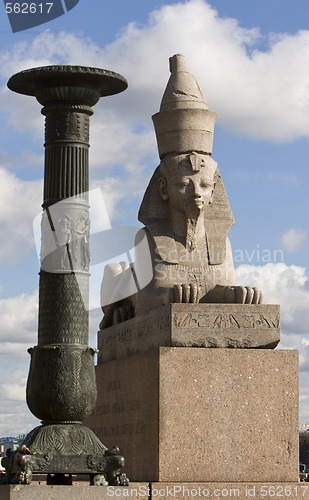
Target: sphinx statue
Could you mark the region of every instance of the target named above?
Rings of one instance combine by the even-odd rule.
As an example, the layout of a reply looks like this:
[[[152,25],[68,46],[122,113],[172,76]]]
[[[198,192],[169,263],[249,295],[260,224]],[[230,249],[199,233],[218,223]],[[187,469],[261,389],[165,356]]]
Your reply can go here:
[[[217,164],[211,157],[216,113],[208,108],[200,88],[192,74],[187,71],[184,57],[178,54],[169,59],[171,75],[162,99],[160,110],[153,118],[160,158],[160,162],[150,181],[141,204],[138,217],[145,227],[137,233],[135,249],[135,261],[133,265],[128,263],[110,264],[106,266],[102,283],[102,307],[104,314],[100,329],[122,322],[169,303],[216,303],[261,304],[263,295],[257,288],[248,286],[236,286],[231,244],[227,236],[228,229],[235,223]],[[146,286],[127,292],[125,297],[119,299],[118,290],[130,290],[129,281],[148,272],[151,264],[151,278]],[[145,258],[145,242],[150,258]]]

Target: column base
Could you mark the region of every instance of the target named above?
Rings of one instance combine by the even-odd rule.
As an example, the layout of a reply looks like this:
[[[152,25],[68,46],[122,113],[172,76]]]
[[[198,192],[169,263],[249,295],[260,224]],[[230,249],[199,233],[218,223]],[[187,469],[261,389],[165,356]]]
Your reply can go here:
[[[107,449],[90,429],[78,423],[70,424],[55,424],[38,426],[30,432],[19,449],[2,459],[2,464],[6,471],[5,481],[10,484],[30,484],[33,474],[48,474],[48,484],[72,484],[72,474],[89,474],[90,484],[105,485],[128,485],[128,479],[120,471],[124,465],[124,458],[120,455],[118,448]]]

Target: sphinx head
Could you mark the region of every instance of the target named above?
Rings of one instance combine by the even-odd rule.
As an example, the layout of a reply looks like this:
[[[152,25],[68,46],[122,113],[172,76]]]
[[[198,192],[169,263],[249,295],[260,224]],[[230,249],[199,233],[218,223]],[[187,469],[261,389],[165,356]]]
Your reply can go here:
[[[214,178],[217,167],[217,163],[207,154],[192,153],[175,155],[166,155],[160,164],[160,176],[158,182],[158,189],[161,199],[168,204],[169,211],[183,213],[189,218],[196,218],[203,212],[206,206],[212,202],[215,186],[215,182]]]

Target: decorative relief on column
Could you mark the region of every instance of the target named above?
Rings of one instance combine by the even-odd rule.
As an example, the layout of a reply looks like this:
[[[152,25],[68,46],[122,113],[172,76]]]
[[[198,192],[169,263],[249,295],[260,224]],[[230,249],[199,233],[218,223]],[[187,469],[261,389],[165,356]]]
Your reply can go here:
[[[88,345],[88,313],[86,301],[88,300],[88,275],[79,274],[78,279],[75,274],[59,274],[47,273],[41,270],[40,277],[40,287],[39,298],[40,302],[39,315],[39,333],[38,344],[42,345],[63,343]]]
[[[77,270],[88,271],[89,269],[90,256],[89,251],[89,214],[87,210],[83,210],[74,218],[72,218],[68,215],[64,215],[59,221],[60,226],[62,227],[65,240],[66,240],[65,245],[67,252],[63,254],[64,256],[61,263],[61,269],[66,270],[70,269],[74,270],[77,265]]]
[[[47,272],[56,273],[89,272],[90,257],[89,248],[90,226],[90,218],[88,209],[88,205],[79,203],[75,198],[71,198],[48,207],[43,213],[41,226],[42,230],[41,269]]]
[[[89,107],[72,105],[69,109],[60,110],[51,105],[44,108],[44,113],[46,117],[45,138],[47,147],[51,143],[62,141],[79,142],[87,144],[89,143],[89,115],[93,114]],[[81,110],[81,112],[75,112],[76,109]]]
[[[95,351],[89,348],[58,346],[37,346],[28,350],[31,355],[31,362],[27,387],[27,404],[34,415],[43,421],[80,422],[93,411],[97,395],[96,390],[93,358]]]

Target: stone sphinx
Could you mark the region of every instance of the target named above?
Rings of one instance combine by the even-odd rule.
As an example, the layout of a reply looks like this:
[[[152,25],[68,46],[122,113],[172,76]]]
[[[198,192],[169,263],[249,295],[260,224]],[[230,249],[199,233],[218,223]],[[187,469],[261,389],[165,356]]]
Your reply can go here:
[[[143,314],[160,306],[171,303],[226,303],[261,304],[263,294],[255,287],[236,286],[231,246],[226,233],[234,221],[217,164],[211,156],[216,113],[208,109],[201,91],[194,77],[186,70],[184,56],[177,54],[170,59],[171,75],[164,94],[159,112],[153,118],[161,162],[155,171],[146,190],[137,218],[146,226],[137,235],[134,270],[128,263],[106,265],[102,286],[102,302],[105,315],[100,325],[101,329]],[[142,275],[145,262],[139,243],[147,239],[153,274],[150,283],[130,296],[107,304],[105,290],[121,290],[132,277],[132,271],[138,276]]]
[[[290,351],[273,351],[279,340],[279,305],[261,304],[261,292],[255,288],[236,286],[231,248],[226,232],[234,221],[216,162],[211,157],[215,114],[208,109],[195,80],[185,69],[183,56],[176,55],[171,60],[172,74],[163,98],[160,112],[153,116],[161,161],[148,186],[139,211],[139,219],[144,225],[136,237],[135,264],[123,263],[106,265],[102,289],[102,298],[105,315],[98,336],[98,363],[96,370],[99,397],[96,415],[90,418],[92,428],[100,435],[119,438],[128,463],[128,475],[136,481],[156,481],[156,485],[204,485],[210,487],[251,484],[298,480],[297,354]],[[142,280],[146,275],[149,279],[148,285]]]

